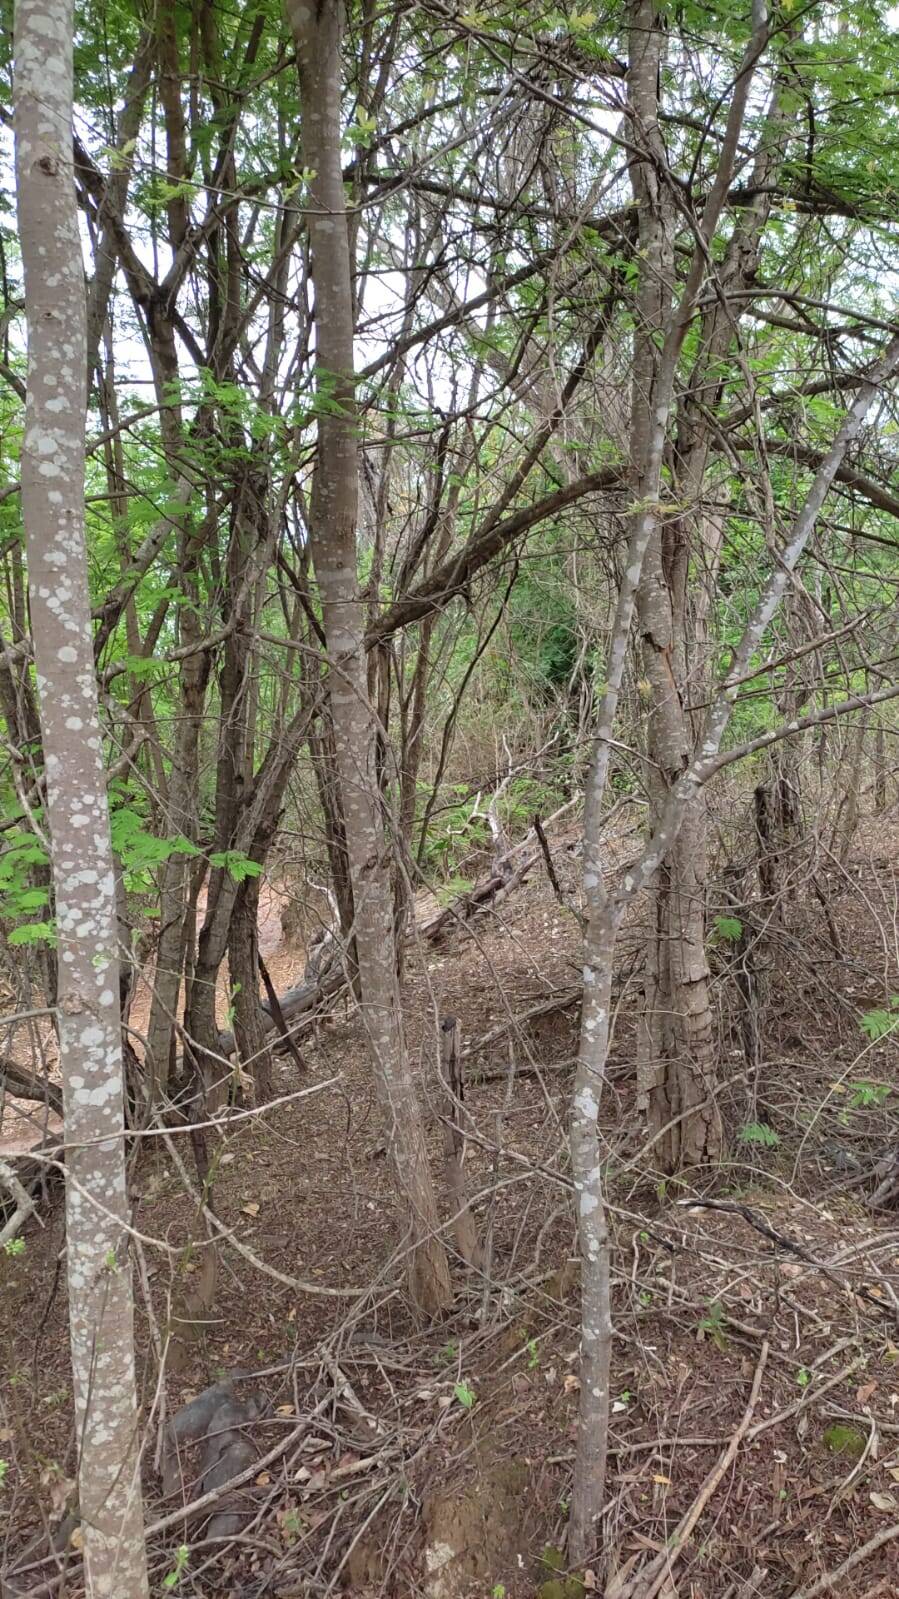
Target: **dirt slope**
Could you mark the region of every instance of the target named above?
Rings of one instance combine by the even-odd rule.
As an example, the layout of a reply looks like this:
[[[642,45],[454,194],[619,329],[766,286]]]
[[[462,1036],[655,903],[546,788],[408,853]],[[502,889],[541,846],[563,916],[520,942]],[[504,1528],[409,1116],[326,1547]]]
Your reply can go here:
[[[237,1110],[220,1133],[215,1212],[242,1248],[222,1247],[214,1310],[198,1320],[165,1389],[169,1413],[225,1371],[266,1371],[238,1381],[269,1405],[251,1433],[260,1459],[282,1449],[246,1486],[242,1538],[223,1545],[204,1543],[202,1523],[176,1522],[151,1539],[156,1585],[171,1571],[177,1544],[191,1551],[174,1592],[218,1596],[314,1594],[344,1585],[354,1594],[522,1596],[574,1599],[560,1572],[576,1401],[577,1283],[565,1158],[566,1099],[576,1035],[577,928],[537,869],[510,901],[437,947],[414,951],[406,984],[408,1038],[433,1115],[435,1169],[440,1169],[435,1063],[438,1022],[458,1015],[468,1053],[466,1103],[471,1129],[465,1168],[489,1262],[484,1277],[457,1270],[458,1308],[441,1326],[416,1327],[402,1299],[401,1225],[387,1172],[358,1013],[341,1011],[303,1043],[304,1072],[279,1059],[277,1107]],[[803,892],[757,953],[756,991],[765,1046],[759,1068],[748,1073],[727,950],[716,953],[732,1164],[718,1181],[662,1182],[642,1150],[633,1084],[636,926],[624,941],[612,1074],[604,1106],[616,1251],[613,1468],[601,1571],[631,1573],[665,1547],[737,1428],[762,1361],[759,1393],[742,1442],[658,1593],[703,1599],[756,1594],[779,1599],[798,1593],[899,1520],[899,1223],[894,1213],[868,1214],[858,1176],[899,1133],[896,1039],[868,1040],[858,1018],[899,987],[895,944],[899,827],[878,827],[846,874],[823,877],[827,906]],[[27,1232],[25,1255],[0,1258],[7,1569],[21,1562],[23,1545],[66,1502],[72,1459],[60,1205]],[[144,1303],[140,1316],[149,1521],[171,1514],[157,1477],[159,1408],[155,1356],[201,1267],[203,1234],[171,1150],[191,1168],[187,1139],[144,1141],[131,1166]],[[899,1594],[899,1539],[874,1550],[836,1590],[864,1596]],[[266,957],[279,986],[297,980],[305,956],[279,942]],[[571,837],[556,842],[562,885],[575,886]],[[556,999],[560,1005],[518,1029],[513,1018]],[[744,1209],[689,1209],[682,1201],[714,1198]],[[54,1573],[48,1563],[32,1564],[32,1587]],[[68,1593],[78,1595],[77,1550]]]

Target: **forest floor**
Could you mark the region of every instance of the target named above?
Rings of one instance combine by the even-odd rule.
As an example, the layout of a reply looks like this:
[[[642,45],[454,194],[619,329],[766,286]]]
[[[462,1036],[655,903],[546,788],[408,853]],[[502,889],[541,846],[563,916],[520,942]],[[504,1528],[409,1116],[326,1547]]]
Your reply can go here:
[[[433,1118],[435,1170],[441,1170],[435,1062],[439,1022],[457,1016],[466,1050],[467,1176],[487,1261],[481,1274],[455,1264],[456,1308],[440,1324],[416,1325],[404,1299],[398,1215],[358,1012],[344,1006],[301,1040],[303,1065],[276,1057],[276,1107],[236,1109],[223,1125],[216,1152],[215,1210],[231,1239],[221,1247],[213,1310],[191,1312],[191,1283],[203,1274],[204,1234],[174,1158],[193,1174],[187,1138],[143,1138],[131,1164],[138,1260],[138,1339],[146,1437],[144,1461],[153,1591],[229,1599],[287,1599],[336,1591],[434,1599],[576,1599],[586,1585],[566,1581],[563,1550],[577,1402],[578,1274],[564,1145],[577,1029],[578,929],[539,866],[504,904],[410,954],[405,991],[408,1041]],[[713,952],[730,1157],[725,1167],[666,1182],[653,1167],[634,1101],[636,920],[623,937],[613,1058],[602,1110],[615,1262],[612,1453],[603,1546],[585,1588],[619,1594],[661,1554],[656,1586],[636,1587],[641,1599],[796,1599],[833,1591],[859,1599],[899,1595],[899,1216],[866,1209],[863,1175],[899,1139],[899,1053],[894,1036],[872,1041],[859,1021],[899,989],[899,817],[865,826],[848,862],[797,852],[781,919],[765,920],[723,898],[718,909],[763,930],[753,955],[724,939]],[[24,1254],[0,1258],[3,1494],[0,1593],[80,1595],[78,1536],[54,1562],[35,1541],[71,1501],[73,1457],[61,1203],[57,1194],[26,1232]],[[160,1485],[162,1421],[208,1385],[236,1371],[235,1391],[257,1397],[262,1413],[248,1434],[259,1457],[243,1492],[241,1533],[216,1542]],[[266,935],[266,960],[278,989],[302,979],[304,949],[282,939],[278,914]],[[576,885],[575,829],[552,840],[564,890]],[[163,1412],[156,1357],[177,1315],[189,1329],[171,1344]],[[752,1015],[742,1010],[736,965],[751,979]],[[742,1430],[731,1459],[706,1497],[707,1479]],[[689,1538],[674,1535],[693,1505],[699,1510]]]

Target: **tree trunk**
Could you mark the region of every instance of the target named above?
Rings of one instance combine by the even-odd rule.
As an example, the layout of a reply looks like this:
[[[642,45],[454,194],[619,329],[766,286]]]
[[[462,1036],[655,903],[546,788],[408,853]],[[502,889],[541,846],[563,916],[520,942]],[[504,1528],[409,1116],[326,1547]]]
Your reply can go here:
[[[316,324],[316,370],[319,401],[317,456],[311,498],[309,534],[324,621],[337,768],[352,886],[362,1007],[396,1181],[410,1217],[409,1275],[413,1301],[427,1313],[437,1313],[451,1302],[451,1287],[447,1257],[441,1237],[421,1110],[405,1049],[397,973],[391,885],[376,768],[376,723],[367,693],[363,606],[358,592],[356,538],[358,487],[351,269],[342,168],[340,40],[343,9],[338,0],[320,0],[314,8],[304,0],[286,0],[297,51],[301,93],[303,163],[311,171],[309,229]]]
[[[732,310],[724,297],[754,281],[770,200],[766,192],[781,161],[784,117],[779,89],[775,92],[753,166],[752,183],[760,195],[737,221],[718,274],[719,294],[701,317],[697,353],[681,405],[676,436],[677,498],[693,508],[686,516],[673,516],[658,527],[646,555],[637,602],[645,691],[649,704],[646,743],[650,835],[659,823],[670,789],[690,763],[699,718],[685,706],[703,703],[708,692],[714,648],[708,642],[708,617],[724,532],[724,518],[702,502],[711,439],[709,420],[722,391],[722,363],[732,343],[738,310]],[[717,1065],[706,940],[707,839],[706,808],[701,796],[688,804],[677,842],[651,884],[652,905],[639,1065],[640,1091],[659,1165],[666,1170],[718,1160],[724,1135],[716,1101]],[[644,335],[665,326],[664,285],[672,276],[671,240],[663,209],[661,270],[656,305],[642,308]],[[632,418],[632,448],[638,478],[649,419]],[[635,404],[648,410],[651,392],[635,387]],[[638,166],[634,172],[636,195],[648,185]]]
[[[651,889],[652,902],[641,1035],[641,1091],[647,1111],[650,1136],[656,1137],[655,1158],[664,1171],[719,1159],[724,1132],[715,1096],[717,1062],[705,942],[706,852],[705,801],[701,794],[687,805],[677,840],[656,873]],[[682,695],[688,684],[686,595],[683,582],[677,582],[677,569],[688,552],[682,547],[672,556],[659,531],[649,546],[637,599],[643,669],[651,704],[646,727],[647,785],[650,797],[650,833],[659,824],[670,790],[690,763],[694,735]]]
[[[578,1433],[573,1477],[568,1554],[574,1567],[583,1563],[597,1550],[603,1506],[608,1434],[611,1338],[610,1249],[603,1193],[603,1168],[597,1116],[607,1065],[614,952],[624,906],[649,879],[673,846],[687,806],[668,807],[662,826],[642,857],[640,872],[628,872],[614,896],[606,891],[601,844],[603,803],[636,599],[648,550],[658,535],[662,467],[677,364],[706,269],[708,247],[717,226],[732,172],[752,74],[765,40],[765,16],[758,0],[753,4],[753,33],[735,83],[716,176],[702,214],[701,235],[678,304],[671,309],[673,247],[672,186],[667,185],[667,155],[657,122],[664,19],[650,0],[633,0],[629,17],[628,118],[630,129],[629,158],[640,229],[640,273],[632,383],[632,468],[636,495],[606,660],[606,684],[599,707],[585,794],[583,881],[585,916],[583,1005],[570,1134],[572,1173],[578,1201],[578,1233],[581,1262],[581,1352]]]
[[[886,760],[884,712],[882,710],[877,717],[875,723],[873,746],[874,776],[874,805],[875,815],[881,815],[887,808],[887,764]]]
[[[453,1229],[459,1256],[470,1268],[481,1269],[484,1263],[484,1255],[479,1241],[476,1222],[470,1208],[463,1163],[465,1142],[463,1115],[464,1090],[461,1051],[461,1029],[457,1018],[449,1017],[442,1022],[440,1038],[440,1075],[443,1092],[443,1137],[446,1183],[453,1210]]]
[[[171,835],[193,841],[197,826],[196,801],[199,745],[210,666],[209,650],[201,648],[203,628],[197,609],[199,599],[196,580],[200,540],[185,534],[185,561],[180,580],[189,601],[179,609],[180,644],[198,647],[181,662],[179,714],[168,788],[168,826]],[[148,1056],[153,1079],[153,1098],[166,1091],[174,1061],[178,1001],[184,968],[184,933],[191,900],[192,862],[188,855],[175,852],[161,868],[160,933],[157,947],[148,1033]]]
[[[665,1172],[718,1160],[723,1146],[723,1128],[716,1100],[717,1055],[710,997],[710,973],[706,953],[705,898],[706,885],[705,804],[701,794],[685,807],[681,828],[673,848],[655,877],[653,934],[648,950],[642,1041],[649,1135],[659,1139],[654,1148],[654,1160]]]
[[[358,961],[355,946],[355,914],[347,852],[346,833],[339,791],[333,723],[330,705],[324,703],[319,720],[319,730],[310,731],[309,749],[323,816],[325,843],[339,922],[339,930],[354,989],[358,998]]]
[[[72,162],[72,80],[73,18],[70,0],[18,0],[15,18],[15,121],[18,218],[25,278],[28,360],[26,418],[22,454],[22,506],[29,571],[29,593],[40,701],[58,936],[58,1023],[67,1146],[66,1223],[70,1329],[79,1460],[79,1501],[89,1595],[141,1599],[148,1594],[140,1478],[125,1161],[122,1047],[119,1008],[115,887],[93,653],[84,529],[84,443],[86,392],[85,292]]]
[[[700,797],[690,808],[676,846],[656,874],[647,953],[640,1088],[649,1113],[650,1132],[658,1133],[674,1116],[705,1099],[715,1067],[704,928],[704,804]],[[642,687],[649,704],[646,729],[647,784],[650,800],[649,832],[657,825],[671,787],[690,763],[693,735],[683,696],[687,677],[687,539],[683,522],[664,531],[659,518],[649,542],[636,598],[644,680]],[[632,184],[641,207],[640,230],[648,267],[640,282],[631,425],[631,468],[636,486],[645,480],[652,455],[660,343],[670,323],[674,274],[674,197],[649,161],[633,161]],[[649,41],[635,44],[632,93],[636,114],[650,143],[657,106],[660,33],[652,26]],[[720,1150],[721,1126],[717,1113],[688,1133],[686,1121],[678,1124],[656,1146],[657,1158],[669,1170],[690,1152],[713,1159]],[[645,74],[636,75],[636,64],[645,65]]]
[[[266,1031],[259,996],[258,910],[261,878],[248,878],[240,886],[231,916],[228,938],[228,955],[234,1015],[234,1031],[239,1061],[250,1073],[254,1081],[256,1105],[261,1105],[271,1099],[273,1092],[272,1063],[271,1051],[266,1042]]]

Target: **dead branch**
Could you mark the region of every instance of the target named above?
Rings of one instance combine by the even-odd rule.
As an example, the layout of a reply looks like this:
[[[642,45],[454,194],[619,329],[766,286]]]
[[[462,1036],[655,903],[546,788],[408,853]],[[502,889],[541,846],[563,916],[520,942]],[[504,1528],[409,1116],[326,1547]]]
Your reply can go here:
[[[811,1585],[794,1591],[789,1599],[818,1599],[818,1596],[831,1592],[853,1569],[867,1559],[885,1545],[899,1537],[899,1521],[881,1531],[851,1553],[843,1563],[831,1573],[825,1575]]]
[[[702,1513],[733,1461],[744,1438],[748,1432],[758,1399],[769,1352],[769,1343],[763,1341],[754,1376],[749,1400],[740,1423],[718,1461],[708,1474],[693,1503],[667,1540],[665,1549],[650,1562],[647,1568],[623,1588],[615,1579],[606,1591],[606,1599],[654,1599],[669,1578],[673,1567],[682,1553]]]
[[[46,1104],[50,1110],[62,1118],[63,1105],[61,1088],[38,1076],[5,1056],[0,1058],[0,1090],[8,1091],[15,1097]]]

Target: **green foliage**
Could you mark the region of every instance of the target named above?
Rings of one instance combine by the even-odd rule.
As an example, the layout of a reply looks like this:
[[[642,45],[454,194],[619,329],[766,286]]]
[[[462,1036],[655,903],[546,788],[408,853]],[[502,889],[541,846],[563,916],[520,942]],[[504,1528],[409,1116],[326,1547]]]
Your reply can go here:
[[[261,865],[243,853],[235,850],[227,850],[210,854],[208,858],[211,866],[223,869],[235,882],[240,883],[250,878],[259,877],[262,873],[263,869]]]
[[[881,1106],[893,1090],[890,1084],[873,1082],[868,1080],[862,1080],[850,1085],[852,1092],[848,1105],[852,1108],[875,1108]]]
[[[546,1568],[553,1571],[564,1571],[566,1563],[563,1552],[555,1546],[546,1545],[540,1556],[540,1563]]]
[[[489,827],[485,817],[477,813],[477,796],[471,796],[468,785],[455,785],[453,792],[457,795],[467,795],[443,807],[433,816],[424,847],[424,862],[427,868],[443,874],[450,899],[470,886],[470,880],[453,870],[455,864],[489,845]]]
[[[196,856],[201,852],[194,843],[184,837],[159,838],[148,829],[146,807],[129,794],[127,803],[113,803],[110,819],[113,848],[123,867],[125,885],[130,893],[149,892],[153,886],[153,871],[176,854]]]
[[[174,1565],[165,1576],[162,1584],[165,1589],[171,1591],[177,1587],[188,1566],[190,1553],[189,1546],[182,1544],[177,1548],[174,1558]]]
[[[890,1035],[899,1025],[899,995],[891,995],[888,1008],[873,1009],[860,1016],[860,1026],[872,1042],[876,1042]]]
[[[540,1556],[540,1564],[548,1571],[559,1574],[548,1579],[538,1586],[537,1591],[538,1599],[583,1599],[586,1590],[583,1578],[574,1575],[562,1576],[567,1563],[564,1553],[556,1546],[546,1544]]]
[[[736,942],[742,937],[743,929],[743,923],[739,918],[719,915],[715,917],[714,926],[713,942],[717,943]]]
[[[726,1324],[726,1316],[723,1306],[716,1300],[709,1303],[705,1314],[699,1322],[699,1328],[702,1333],[708,1335],[719,1349],[723,1352],[727,1350],[728,1342],[725,1332]]]
[[[765,1123],[754,1122],[746,1124],[739,1130],[738,1137],[740,1142],[768,1149],[776,1149],[780,1143],[780,1138],[775,1130]]]
[[[50,902],[47,890],[33,886],[33,868],[38,867],[46,868],[48,861],[46,851],[30,832],[19,826],[13,826],[5,831],[0,858],[0,914],[5,919],[14,919],[19,916],[44,907]],[[38,821],[43,820],[38,812]]]
[[[56,941],[56,929],[54,921],[20,924],[8,934],[7,942],[12,947],[20,947],[42,945],[53,946]]]
[[[454,1385],[453,1393],[455,1398],[462,1407],[467,1410],[471,1410],[476,1402],[476,1394],[466,1381],[462,1380]]]

